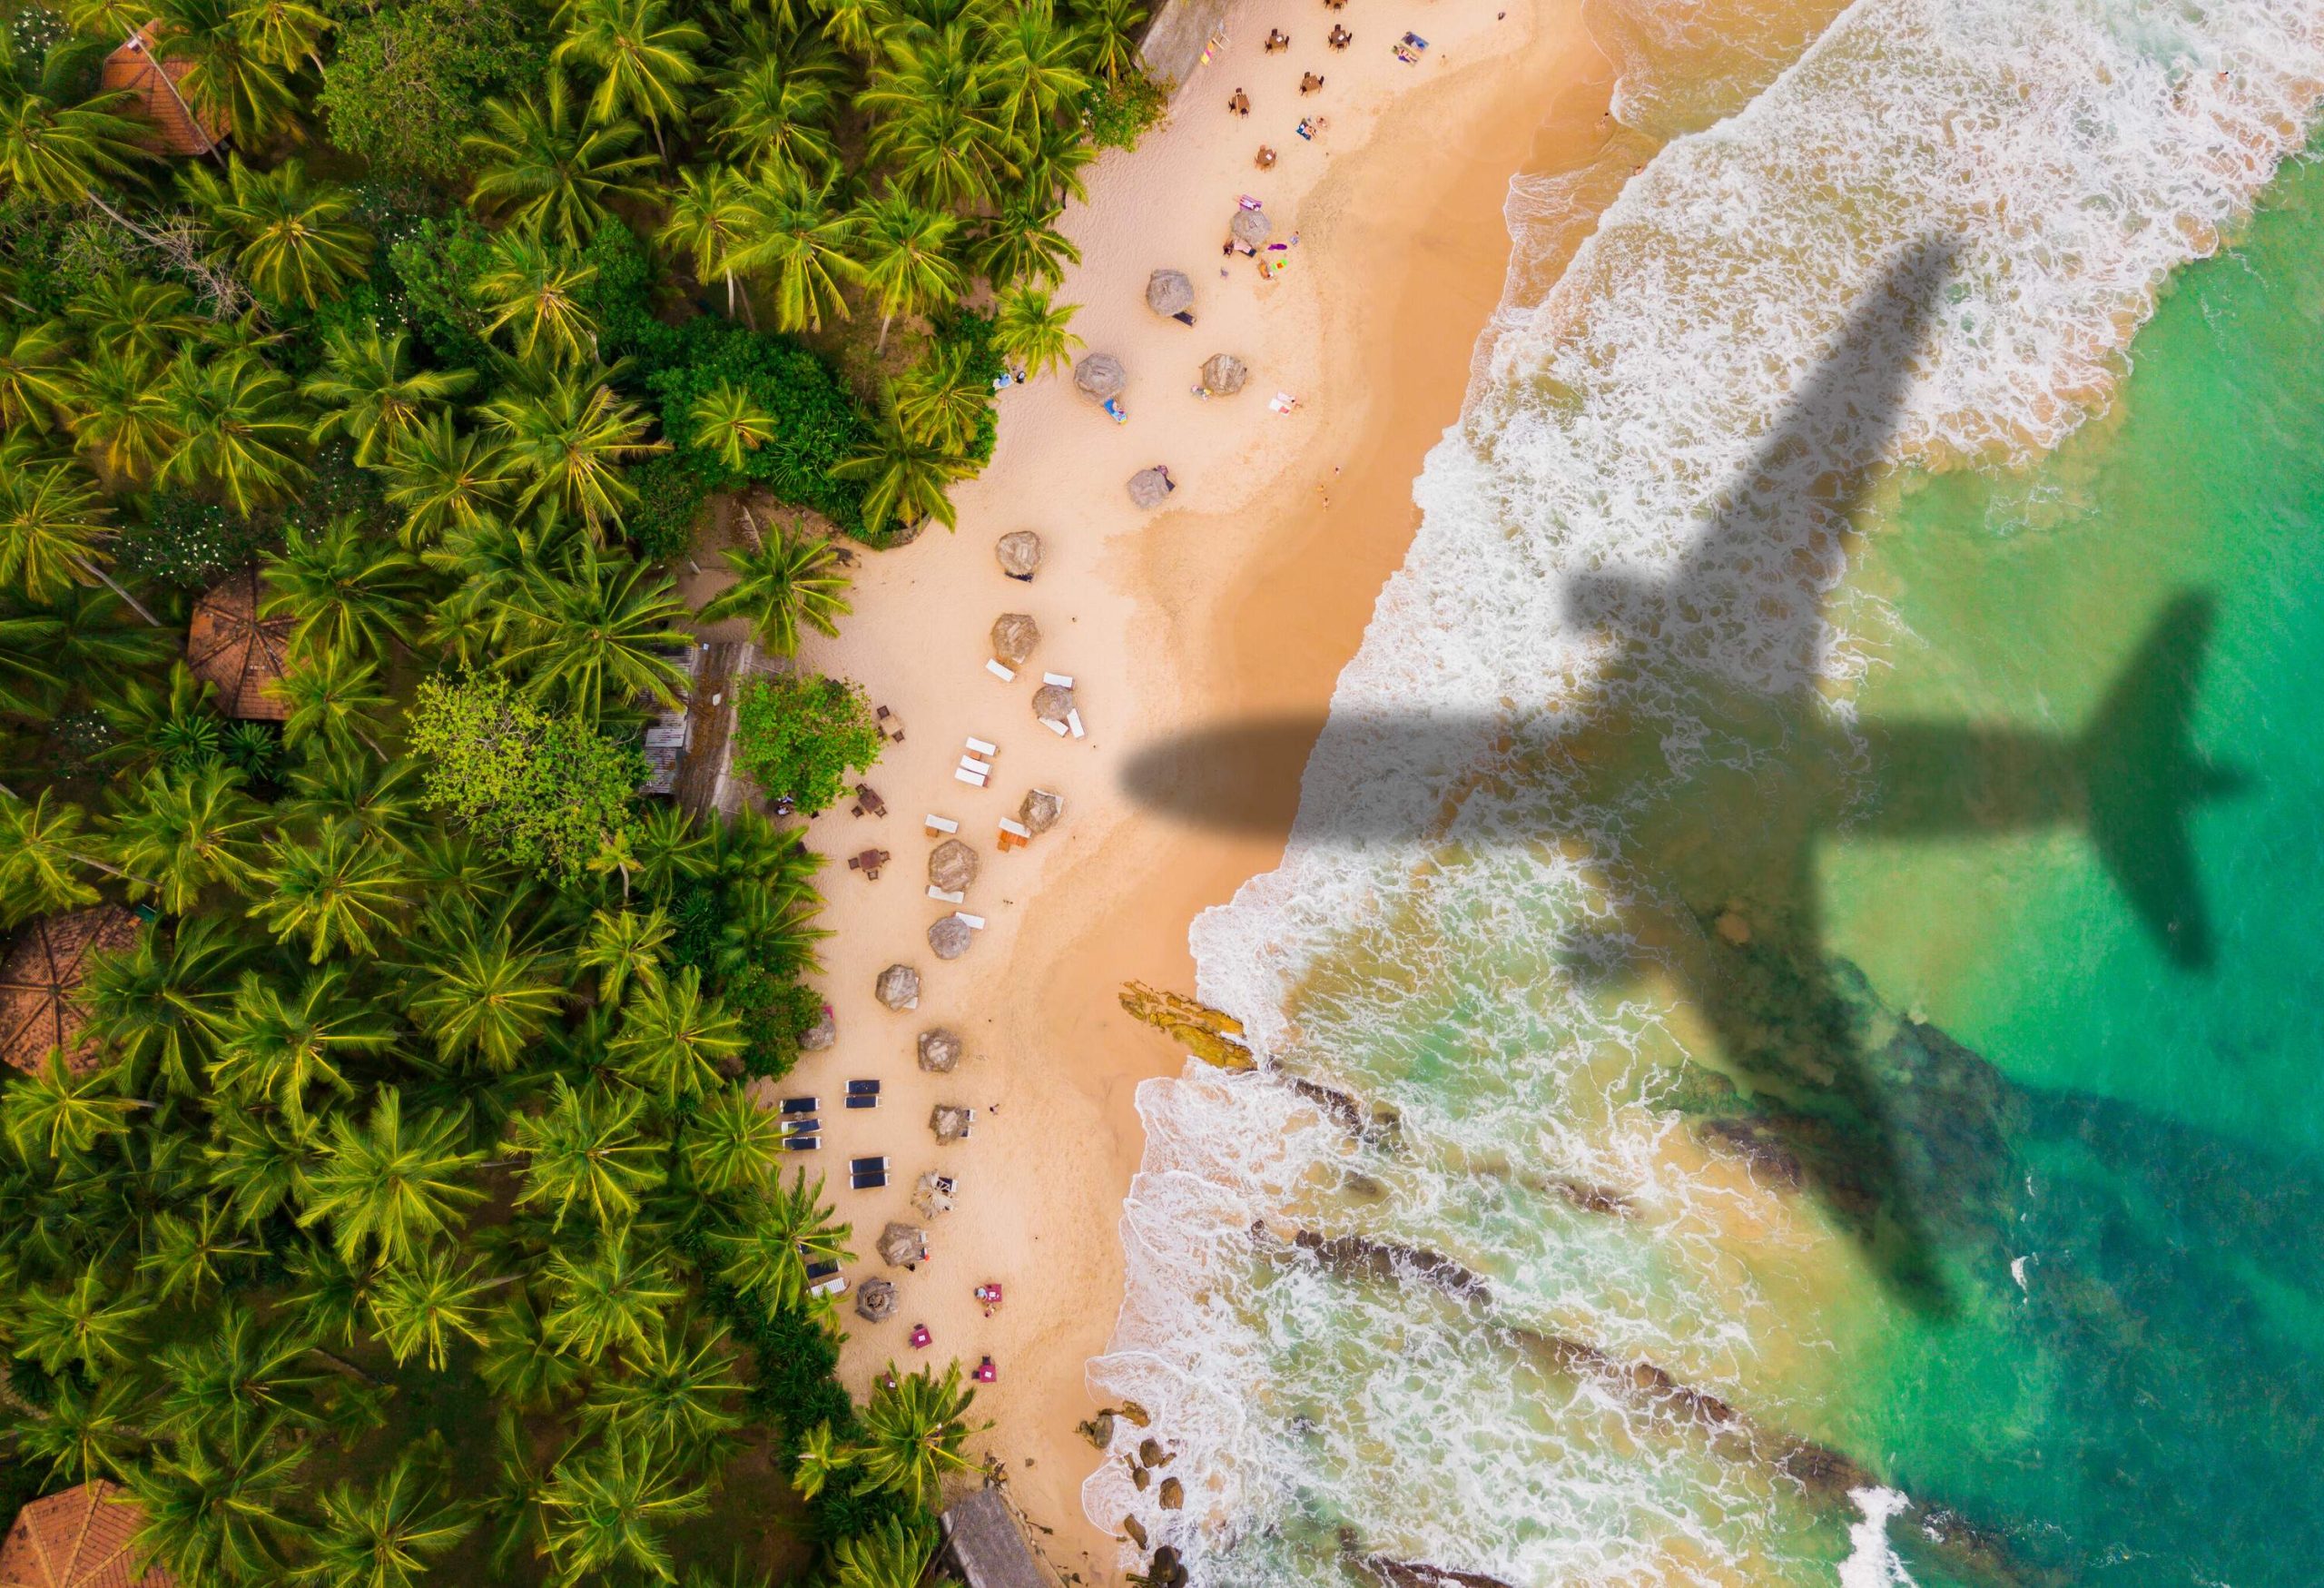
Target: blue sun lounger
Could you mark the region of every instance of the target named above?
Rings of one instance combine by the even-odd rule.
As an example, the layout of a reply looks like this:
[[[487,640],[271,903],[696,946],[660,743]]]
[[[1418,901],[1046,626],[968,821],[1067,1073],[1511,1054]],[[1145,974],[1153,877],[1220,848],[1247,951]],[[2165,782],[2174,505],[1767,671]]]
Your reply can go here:
[[[785,1149],[791,1151],[812,1151],[820,1149],[820,1138],[812,1134],[788,1137],[784,1141]]]
[[[783,1099],[780,1106],[780,1112],[783,1115],[814,1114],[820,1111],[820,1099],[812,1096],[802,1096]]]

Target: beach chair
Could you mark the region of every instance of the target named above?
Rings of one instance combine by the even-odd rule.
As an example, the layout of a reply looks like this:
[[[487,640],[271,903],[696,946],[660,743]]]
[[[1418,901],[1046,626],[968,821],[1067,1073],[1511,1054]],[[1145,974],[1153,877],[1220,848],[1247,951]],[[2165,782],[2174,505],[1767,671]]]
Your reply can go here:
[[[966,748],[974,755],[989,759],[998,756],[998,746],[991,743],[970,735],[965,742]]]
[[[811,1115],[820,1111],[820,1098],[813,1096],[796,1096],[781,1100],[780,1113],[784,1116]]]
[[[976,773],[989,777],[992,770],[990,764],[974,755],[963,755],[958,764],[960,769]]]
[[[984,774],[964,769],[956,769],[954,775],[957,781],[980,788],[986,786],[988,779]]]
[[[957,905],[964,902],[964,891],[945,891],[931,883],[926,889],[927,896],[937,901]]]
[[[856,1174],[883,1172],[889,1168],[890,1159],[882,1155],[854,1158],[850,1160],[850,1172]]]
[[[814,1151],[820,1149],[820,1139],[816,1136],[793,1136],[785,1139],[784,1144],[785,1149],[791,1151]]]
[[[905,737],[904,727],[901,718],[886,705],[880,705],[875,708],[875,719],[881,732],[893,742],[901,743]]]
[[[819,1297],[835,1297],[846,1294],[850,1282],[842,1276],[834,1275],[811,1286],[808,1294]]]
[[[889,1174],[884,1169],[851,1176],[851,1188],[856,1190],[883,1189],[889,1184]]]
[[[1068,710],[1067,721],[1071,736],[1076,739],[1086,737],[1086,732],[1077,707]]]
[[[960,920],[974,930],[983,930],[987,923],[984,917],[955,910],[954,918]]]
[[[824,1261],[808,1265],[805,1269],[806,1277],[812,1282],[822,1280],[838,1272],[840,1265],[834,1261]]]
[[[876,1109],[881,1106],[881,1098],[876,1094],[851,1095],[845,1099],[844,1107],[849,1110],[868,1110]]]
[[[1064,737],[1069,734],[1069,728],[1066,723],[1048,718],[1039,719],[1043,725],[1058,736]]]
[[[810,1116],[801,1116],[780,1120],[778,1133],[782,1136],[812,1136],[820,1131],[820,1118]]]
[[[1014,671],[997,659],[989,659],[985,664],[986,670],[1005,683],[1013,682],[1016,676]]]
[[[949,835],[957,834],[959,828],[957,821],[933,814],[924,816],[926,830],[930,835],[944,834]]]
[[[869,1095],[877,1096],[881,1092],[882,1083],[879,1079],[857,1079],[847,1081],[847,1094],[851,1097]]]
[[[1029,829],[1011,818],[1002,818],[999,823],[998,846],[1003,853],[1024,847],[1029,843],[1031,835]]]
[[[1073,687],[1075,683],[1073,676],[1053,673],[1044,672],[1043,680],[1045,684],[1069,689]]]

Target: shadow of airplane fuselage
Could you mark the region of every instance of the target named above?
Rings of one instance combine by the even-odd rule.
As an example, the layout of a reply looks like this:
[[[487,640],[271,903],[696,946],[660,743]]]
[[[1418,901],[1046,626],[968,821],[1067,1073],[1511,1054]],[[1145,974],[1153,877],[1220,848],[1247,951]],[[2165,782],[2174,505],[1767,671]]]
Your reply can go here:
[[[1925,1308],[1950,1304],[1900,1177],[1888,1110],[1866,1077],[1854,1004],[1830,981],[1812,868],[1817,843],[1833,832],[1915,838],[1970,835],[2080,824],[2148,931],[2179,968],[2202,971],[2215,952],[2194,869],[2186,821],[2196,803],[2239,786],[2191,748],[2195,680],[2212,618],[2207,596],[2183,596],[2167,610],[2079,735],[1999,725],[1843,721],[1819,692],[1820,599],[1842,569],[1849,525],[1892,438],[1949,254],[1934,246],[1900,259],[1860,301],[1828,357],[1799,386],[1745,471],[1675,568],[1653,577],[1605,569],[1573,576],[1565,595],[1570,622],[1614,641],[1584,701],[1569,702],[1556,726],[1539,730],[1494,715],[1366,725],[1374,763],[1423,766],[1470,764],[1502,788],[1556,790],[1550,809],[1612,818],[1615,838],[1589,845],[1588,865],[1618,909],[1618,930],[1572,944],[1569,964],[1593,976],[1660,966],[1716,1037],[1715,1063],[1760,1104],[1760,1118],[1897,1293]],[[1214,825],[1278,827],[1295,794],[1285,786],[1325,725],[1281,717],[1226,725],[1149,747],[1132,759],[1125,782],[1137,798]],[[1300,808],[1298,835],[1309,843],[1443,834],[1384,830],[1376,807],[1353,801],[1345,810]],[[1675,701],[1687,722],[1685,754],[1669,744]]]

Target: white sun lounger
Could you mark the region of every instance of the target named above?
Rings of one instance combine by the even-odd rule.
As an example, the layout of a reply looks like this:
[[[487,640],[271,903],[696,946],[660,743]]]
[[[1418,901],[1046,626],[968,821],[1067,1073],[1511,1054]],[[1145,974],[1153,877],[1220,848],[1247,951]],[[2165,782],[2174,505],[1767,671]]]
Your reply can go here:
[[[958,834],[959,827],[957,821],[930,813],[924,819],[927,830],[932,833]]]
[[[1044,673],[1044,684],[1068,688],[1074,687],[1073,676],[1053,673]]]
[[[848,1289],[849,1282],[843,1275],[834,1275],[809,1287],[809,1294],[816,1296],[843,1296]]]
[[[997,755],[998,748],[996,745],[970,735],[965,742],[965,746],[970,752],[978,755],[988,758]]]
[[[1061,737],[1068,735],[1069,729],[1067,724],[1048,718],[1040,718],[1041,725]]]
[[[953,917],[964,922],[973,930],[982,930],[987,924],[985,918],[960,911],[956,910]]]
[[[1013,682],[1016,676],[1013,670],[996,659],[989,659],[985,664],[985,669],[1004,682]]]
[[[1084,738],[1087,735],[1077,707],[1068,712],[1068,722],[1071,736],[1077,739]]]
[[[980,788],[986,786],[987,779],[985,775],[964,769],[956,769],[954,775],[958,781]]]
[[[927,896],[932,899],[957,905],[964,902],[964,891],[945,891],[931,883],[927,886]]]
[[[1032,835],[1028,828],[1012,818],[1001,818],[998,824],[1000,831],[1020,838],[1029,840]]]

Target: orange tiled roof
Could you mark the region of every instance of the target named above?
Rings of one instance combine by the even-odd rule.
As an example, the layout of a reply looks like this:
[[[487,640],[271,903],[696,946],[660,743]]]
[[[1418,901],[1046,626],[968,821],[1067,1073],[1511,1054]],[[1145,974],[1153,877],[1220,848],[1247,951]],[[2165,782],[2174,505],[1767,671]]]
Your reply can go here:
[[[105,58],[101,74],[101,88],[105,91],[126,91],[133,96],[126,111],[149,123],[151,130],[143,142],[157,153],[184,155],[207,153],[222,139],[225,131],[215,113],[202,114],[198,123],[178,85],[192,64],[184,59],[159,60],[151,53],[156,29],[151,23]]]
[[[0,1546],[0,1588],[175,1588],[175,1577],[159,1566],[138,1572],[131,1541],[143,1516],[137,1506],[120,1499],[120,1486],[100,1479],[31,1503],[22,1509]]]

